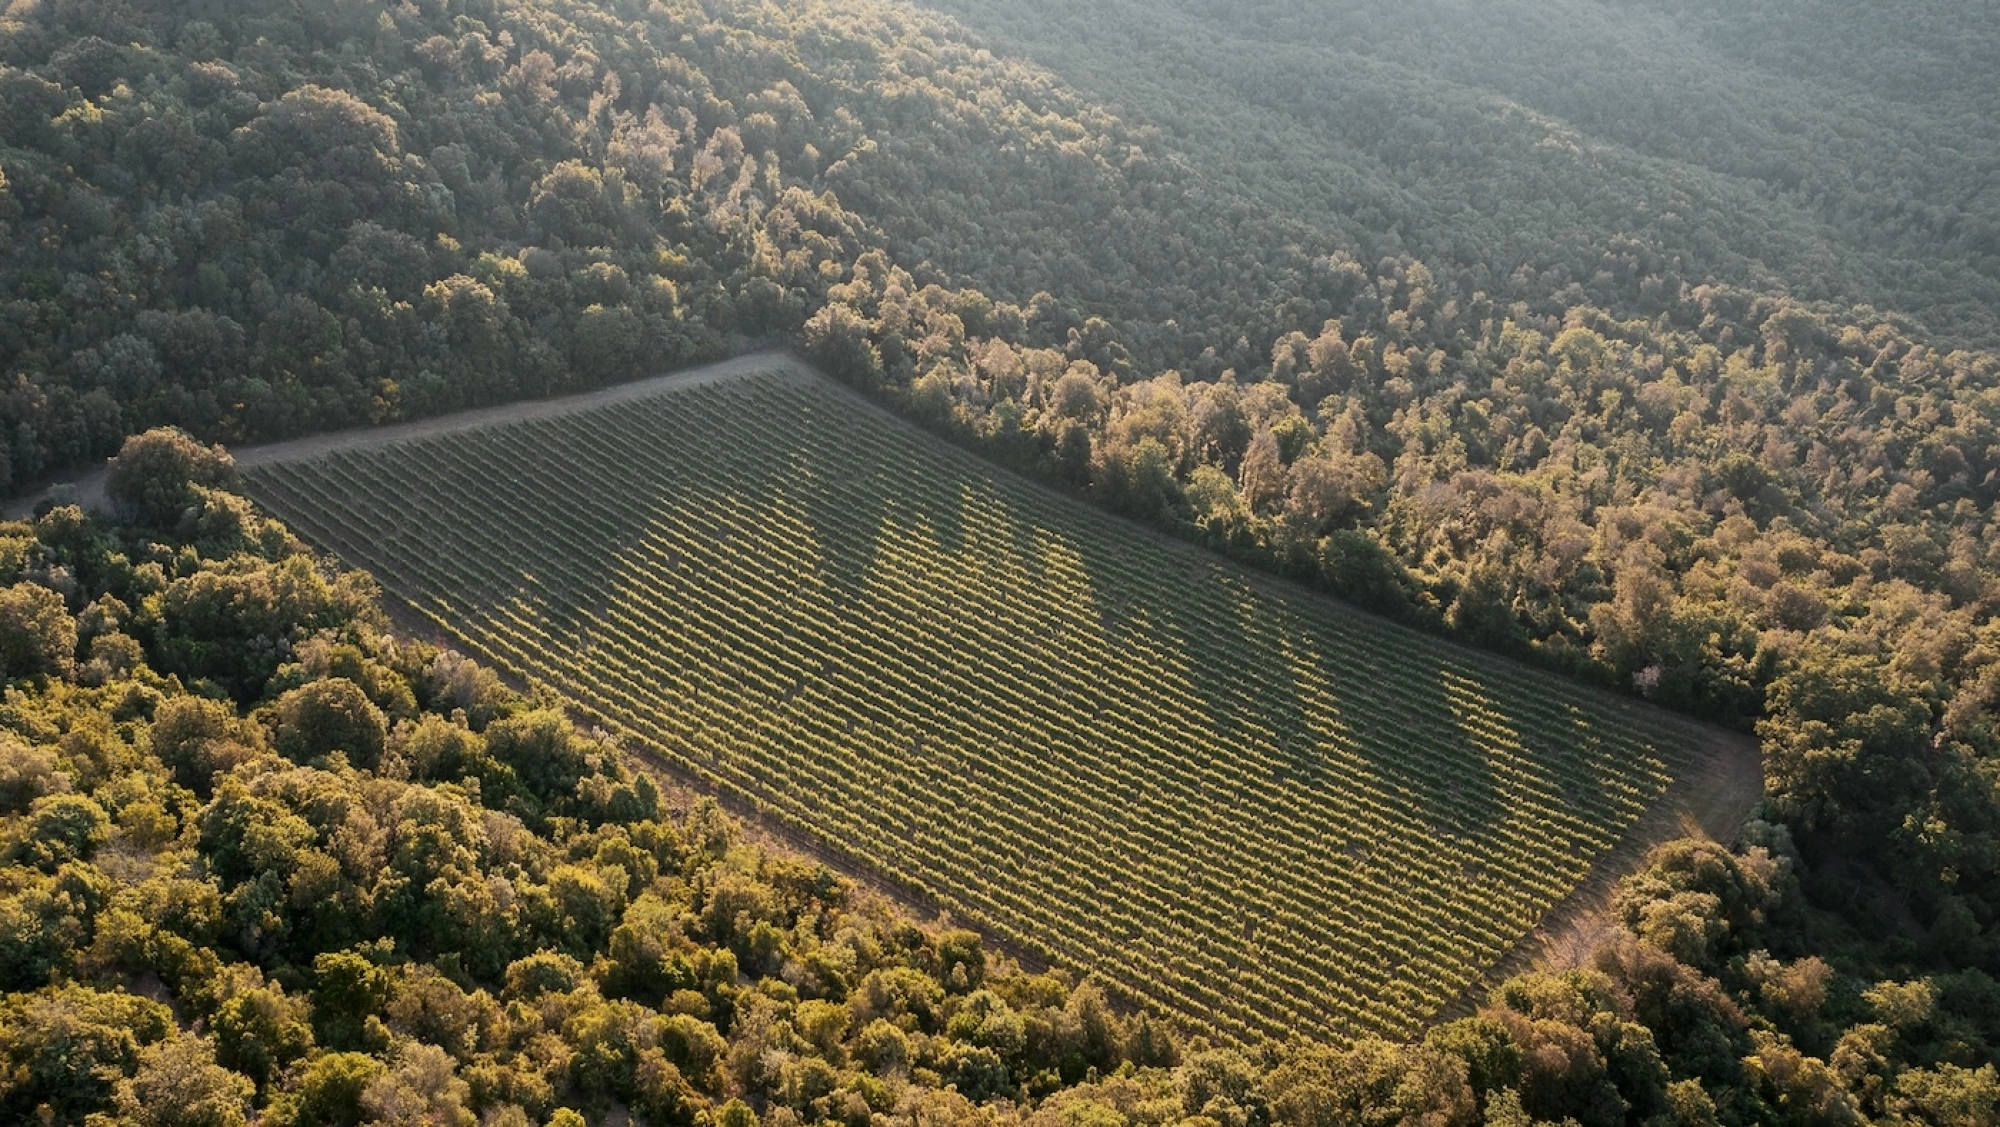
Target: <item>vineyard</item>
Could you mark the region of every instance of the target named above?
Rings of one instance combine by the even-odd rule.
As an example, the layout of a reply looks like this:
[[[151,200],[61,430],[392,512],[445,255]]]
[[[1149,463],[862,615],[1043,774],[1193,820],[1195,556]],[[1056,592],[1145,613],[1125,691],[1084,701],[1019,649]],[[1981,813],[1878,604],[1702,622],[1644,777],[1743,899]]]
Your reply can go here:
[[[1299,1032],[1405,1034],[1455,1000],[1523,939],[1700,755],[1701,735],[1680,721],[1285,590],[1015,480],[806,374],[773,372],[580,411],[253,466],[249,491],[309,538],[362,568],[481,657],[560,691],[582,713],[668,763],[1009,941],[1232,1041]]]

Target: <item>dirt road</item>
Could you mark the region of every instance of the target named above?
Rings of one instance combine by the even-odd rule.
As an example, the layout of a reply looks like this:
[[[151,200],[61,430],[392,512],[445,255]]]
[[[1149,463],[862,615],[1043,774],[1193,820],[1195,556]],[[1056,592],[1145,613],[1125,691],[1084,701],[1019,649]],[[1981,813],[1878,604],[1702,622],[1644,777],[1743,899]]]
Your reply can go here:
[[[1610,909],[1619,884],[1626,877],[1640,870],[1654,847],[1682,837],[1704,837],[1729,846],[1762,801],[1764,785],[1761,745],[1746,734],[1689,722],[1707,737],[1702,754],[1620,840],[1619,844],[1594,863],[1588,876],[1545,913],[1539,925],[1483,977],[1436,1017],[1438,1021],[1471,1014],[1485,999],[1488,991],[1504,979],[1538,967],[1565,970],[1583,966],[1616,925]]]
[[[712,364],[577,395],[475,409],[424,420],[321,434],[282,442],[233,448],[231,452],[240,468],[311,457],[332,451],[392,443],[422,436],[510,422],[558,416],[583,409],[646,398],[673,390],[755,373],[787,370],[810,375],[812,370],[788,351],[772,350],[751,353]],[[59,480],[0,506],[0,514],[11,520],[29,517],[42,498],[62,495],[87,508],[102,509],[108,504],[104,489],[106,469],[102,466],[72,478]]]

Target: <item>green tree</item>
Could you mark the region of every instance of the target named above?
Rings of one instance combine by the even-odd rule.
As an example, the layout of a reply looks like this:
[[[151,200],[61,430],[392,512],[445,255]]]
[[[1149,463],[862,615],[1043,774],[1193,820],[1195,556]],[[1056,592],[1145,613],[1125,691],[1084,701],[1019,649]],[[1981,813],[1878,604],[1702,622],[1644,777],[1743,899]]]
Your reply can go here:
[[[149,743],[153,754],[172,771],[176,781],[205,796],[211,793],[213,778],[255,757],[254,731],[241,723],[228,703],[183,694],[164,701],[155,713],[149,732]]]
[[[206,1038],[182,1034],[143,1050],[135,1075],[118,1083],[112,1100],[123,1122],[139,1127],[243,1127],[256,1088],[250,1080],[217,1064],[215,1048]]]
[[[67,862],[88,859],[111,834],[111,821],[105,810],[89,797],[73,794],[56,794],[37,799],[16,829],[17,836],[9,857],[17,862],[50,871]]]
[[[288,1065],[310,1053],[314,1043],[306,1004],[286,996],[280,986],[261,986],[237,993],[220,1006],[211,1022],[217,1058],[224,1065],[251,1078],[260,1090],[267,1088]]]
[[[33,583],[18,583],[0,590],[0,678],[11,680],[36,676],[68,676],[74,669],[78,635],[76,621],[68,612],[62,595],[47,587]]]
[[[313,1025],[321,1042],[336,1049],[346,1050],[362,1047],[370,1019],[380,1014],[389,994],[389,976],[371,956],[374,952],[364,949],[321,953],[313,959],[314,984],[311,995]]]
[[[199,499],[199,488],[233,488],[237,480],[233,459],[220,445],[204,447],[185,432],[175,428],[155,428],[127,439],[110,464],[105,483],[106,492],[127,516],[150,528],[173,528]]]
[[[0,1119],[17,1123],[37,1122],[39,1109],[46,1106],[59,1123],[81,1123],[86,1113],[104,1107],[118,1081],[137,1072],[145,1047],[165,1040],[175,1027],[171,1011],[157,1003],[128,994],[101,991],[82,985],[63,985],[28,994],[0,996],[0,1074]]]
[[[387,741],[388,725],[383,714],[356,683],[343,677],[330,677],[291,691],[280,697],[274,708],[277,724],[274,742],[278,750],[296,762],[307,763],[337,752],[343,753],[354,767],[371,770],[379,763]]]
[[[572,793],[582,773],[587,746],[575,734],[568,720],[557,711],[525,712],[496,722],[486,731],[487,751],[500,763],[510,768],[531,793],[545,803]]]
[[[272,1102],[266,1117],[274,1123],[294,1127],[356,1127],[369,1119],[373,1111],[363,1098],[389,1071],[387,1066],[373,1057],[353,1052],[332,1052],[315,1057],[302,1068],[295,1088],[280,1094]]]

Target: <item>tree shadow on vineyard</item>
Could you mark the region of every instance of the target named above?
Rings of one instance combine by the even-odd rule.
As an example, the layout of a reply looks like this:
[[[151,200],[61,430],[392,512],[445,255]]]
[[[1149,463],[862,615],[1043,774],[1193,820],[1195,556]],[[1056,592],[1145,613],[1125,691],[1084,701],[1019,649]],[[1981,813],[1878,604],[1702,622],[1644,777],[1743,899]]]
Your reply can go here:
[[[844,601],[858,596],[868,585],[885,523],[897,515],[894,484],[878,471],[868,471],[841,457],[838,444],[816,450],[802,441],[795,447],[795,456],[813,467],[813,486],[796,491],[817,542],[821,575],[835,595]],[[906,523],[919,515],[911,510],[900,514]],[[933,510],[921,514],[934,522],[939,516]]]
[[[1634,773],[1637,764],[1612,761],[1619,753],[1605,746],[1608,742],[1633,734],[1613,730],[1618,723],[1638,723],[1638,718],[1625,714],[1623,701],[1601,709],[1581,709],[1575,701],[1560,702],[1566,715],[1560,722],[1548,724],[1516,723],[1529,759],[1549,770],[1550,785],[1556,789],[1568,809],[1591,823],[1618,819],[1614,778]],[[1573,778],[1557,775],[1565,767],[1573,768]]]
[[[619,416],[613,408],[547,420],[526,421],[460,436],[418,440],[422,443],[455,441],[518,477],[527,473],[546,479],[545,488],[510,488],[506,512],[495,511],[481,496],[478,464],[469,469],[468,479],[441,488],[440,522],[502,527],[506,533],[552,547],[560,557],[560,568],[538,565],[515,553],[499,552],[485,561],[500,582],[483,586],[476,594],[489,607],[520,597],[548,620],[555,634],[587,639],[590,620],[618,597],[629,576],[630,559],[668,514],[684,520],[721,553],[731,539],[759,531],[737,527],[742,509],[757,515],[782,489],[797,495],[791,459],[745,445],[704,447],[668,439],[670,430],[649,414]],[[718,385],[685,392],[730,398],[743,394],[733,386]],[[692,563],[675,557],[666,561],[671,569]],[[455,460],[441,455],[429,461],[450,466]],[[469,543],[478,543],[478,533],[468,529]]]
[[[1340,620],[1280,618],[1262,595],[1251,595],[1219,574],[1204,574],[1186,585],[1173,606],[1148,605],[1168,644],[1189,662],[1194,688],[1215,731],[1225,734],[1266,727],[1278,766],[1270,782],[1299,789],[1298,801],[1310,801],[1313,791],[1344,784],[1344,770],[1316,727],[1311,708],[1283,650],[1309,661],[1334,713],[1333,722],[1351,736],[1358,755],[1385,790],[1408,803],[1408,814],[1438,833],[1483,835],[1501,824],[1507,811],[1491,758],[1457,721],[1443,685],[1444,666],[1427,646],[1386,646],[1380,637],[1364,637],[1363,644],[1374,651],[1361,665],[1335,655],[1332,633],[1350,627]],[[1220,638],[1202,622],[1230,622],[1234,626]]]
[[[577,621],[612,597],[623,560],[650,527],[653,510],[654,482],[636,478],[631,465],[621,463],[616,451],[595,443],[572,444],[568,458],[560,465],[545,465],[541,472],[554,476],[559,473],[603,482],[630,481],[638,487],[629,493],[618,490],[515,489],[510,500],[531,507],[501,515],[524,536],[534,536],[564,547],[565,565],[560,574],[535,574],[536,585],[544,592],[540,610],[571,635],[585,623]],[[549,449],[563,449],[546,434],[523,433],[528,428],[516,427],[491,431],[493,439],[516,446],[522,453],[521,466],[535,466],[538,451],[545,461]],[[647,499],[629,512],[617,502],[637,497]]]
[[[1478,744],[1457,718],[1443,678],[1447,667],[1429,645],[1387,647],[1374,637],[1374,651],[1363,668],[1325,669],[1345,716],[1350,716],[1362,755],[1379,777],[1411,802],[1415,815],[1432,833],[1481,836],[1497,828],[1506,818],[1506,807],[1490,752]]]
[[[349,488],[370,497],[397,498],[404,509],[419,515],[430,552],[454,551],[470,556],[479,577],[458,590],[459,595],[487,612],[516,602],[567,635],[580,630],[582,613],[602,598],[624,552],[646,525],[618,511],[619,491],[599,489],[568,490],[561,485],[568,480],[630,480],[628,468],[607,466],[608,455],[593,444],[569,444],[569,456],[559,461],[548,458],[548,449],[558,448],[566,419],[416,438],[403,447],[408,461],[392,461],[334,452],[329,461],[339,465]],[[550,487],[508,490],[503,510],[489,491],[502,473],[515,480],[526,474],[546,478]],[[367,565],[386,547],[370,542],[350,545],[349,562]],[[515,550],[515,542],[536,544],[553,555],[542,559]],[[412,464],[434,467],[421,475],[408,472]]]
[[[1181,598],[1171,603],[1159,599],[1146,607],[1160,633],[1159,642],[1188,662],[1191,685],[1215,733],[1233,737],[1260,726],[1271,729],[1271,750],[1278,764],[1269,781],[1282,788],[1318,788],[1328,782],[1327,764],[1296,683],[1290,676],[1274,672],[1284,665],[1273,658],[1279,635],[1262,616],[1244,616],[1230,596],[1233,588],[1212,575],[1204,575],[1184,587]],[[1200,626],[1204,620],[1234,622],[1237,629],[1219,639]],[[1123,606],[1123,592],[1108,592]]]

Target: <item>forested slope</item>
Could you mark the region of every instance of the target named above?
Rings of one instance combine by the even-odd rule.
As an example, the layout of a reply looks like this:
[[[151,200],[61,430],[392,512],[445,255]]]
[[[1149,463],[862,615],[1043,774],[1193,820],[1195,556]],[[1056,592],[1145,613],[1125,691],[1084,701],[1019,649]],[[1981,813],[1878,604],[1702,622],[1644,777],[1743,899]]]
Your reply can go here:
[[[1511,301],[1586,300],[1624,312],[1656,313],[1680,283],[1726,282],[1840,307],[1868,305],[1910,317],[1942,341],[2000,343],[2000,87],[2000,19],[1950,3],[1773,2],[1748,4],[1547,0],[1302,3],[1297,0],[1097,0],[1008,4],[935,0],[998,50],[1047,65],[1072,87],[1132,119],[1159,126],[1215,186],[1263,204],[1371,263],[1385,255],[1414,254],[1462,292],[1480,289]],[[1659,277],[1631,278],[1621,258]]]
[[[1811,4],[1570,6],[1583,29],[1648,26],[1737,101],[1714,128],[1743,142],[1700,152],[1709,124],[1661,130],[1471,48],[1487,40],[1545,58],[1511,23],[1471,41],[1432,6],[1434,35],[1385,30],[1383,47],[1349,51],[1380,96],[1341,118],[1376,130],[1329,197],[1292,182],[1325,134],[1252,96],[1286,44],[1244,53],[1245,26],[1216,27],[1193,2],[1157,8],[1157,36],[1205,34],[1242,94],[1189,67],[1179,81],[1241,103],[1241,121],[1205,124],[1147,85],[1101,89],[1056,57],[1061,76],[985,53],[944,19],[886,2],[589,4],[570,2],[138,4],[70,0],[9,6],[0,25],[0,427],[12,484],[112,453],[124,434],[167,421],[214,439],[262,439],[611,382],[723,350],[736,337],[798,334],[828,367],[994,457],[1160,525],[1418,622],[1691,708],[1762,726],[1780,846],[1809,894],[1796,917],[1718,954],[1741,896],[1692,887],[1749,862],[1705,856],[1662,911],[1626,920],[1710,975],[1741,1021],[1695,1047],[1660,1037],[1675,1074],[1736,1085],[1761,1044],[1788,1058],[1759,1069],[1876,1116],[1890,1114],[1906,1071],[1990,1060],[2000,919],[2000,525],[2000,358],[1958,346],[1991,339],[1991,34],[1980,6]],[[1770,980],[1764,949],[1827,958],[1826,992]],[[1448,66],[1506,97],[1475,96],[1409,57],[1456,43]],[[1638,50],[1609,72],[1675,85]],[[1334,32],[1272,20],[1307,48]],[[1142,29],[1105,61],[1152,50]],[[1430,128],[1422,108],[1482,129]],[[1723,59],[1767,76],[1744,87]],[[1852,167],[1852,192],[1818,187]]]
[[[1094,988],[1012,969],[965,931],[923,928],[815,864],[754,847],[708,802],[675,811],[620,749],[456,654],[389,636],[366,577],[329,569],[230,492],[228,459],[165,433],[130,444],[110,483],[131,523],[101,523],[70,507],[0,529],[0,672],[9,685],[0,713],[0,1118],[13,1122],[236,1125],[253,1112],[262,1124],[573,1124],[628,1112],[651,1124],[865,1123],[983,1119],[970,1100],[1048,1093],[1122,1065],[1171,1066],[1180,1051],[1157,1025],[1112,1015]],[[1150,1099],[1174,1090],[1164,1074],[1146,1087]]]

